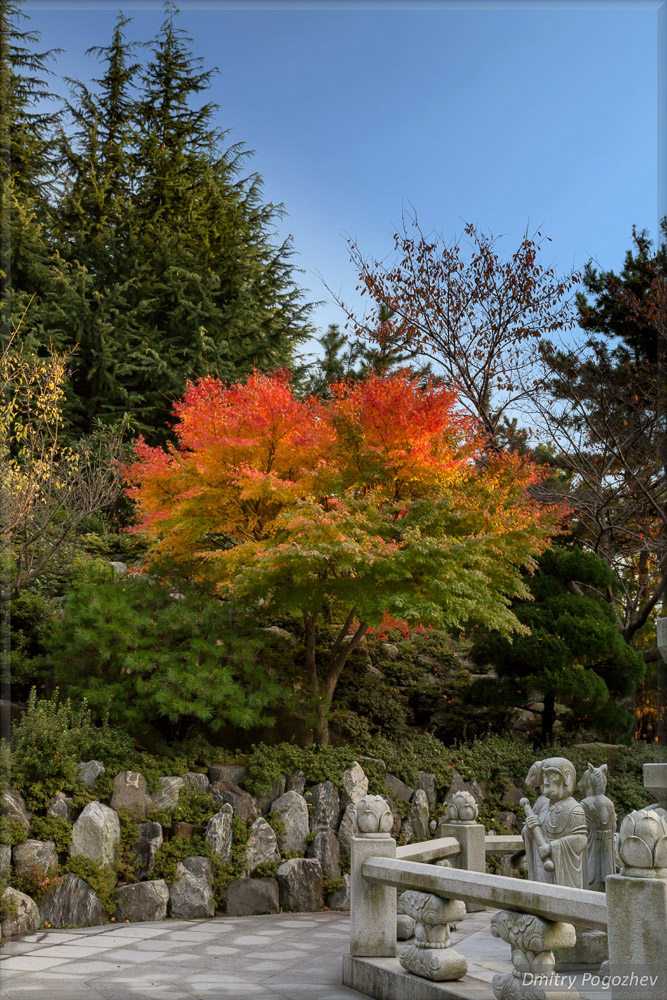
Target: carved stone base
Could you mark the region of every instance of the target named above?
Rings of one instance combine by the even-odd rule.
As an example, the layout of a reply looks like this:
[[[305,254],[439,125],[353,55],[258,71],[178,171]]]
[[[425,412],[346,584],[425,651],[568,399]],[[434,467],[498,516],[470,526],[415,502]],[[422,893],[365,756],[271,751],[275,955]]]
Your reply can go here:
[[[466,959],[451,948],[420,948],[413,944],[408,944],[401,948],[399,954],[400,965],[408,972],[433,981],[451,981],[461,979],[466,975],[468,967]]]
[[[414,936],[416,922],[412,917],[407,914],[399,913],[397,916],[397,940],[402,941],[408,940]]]
[[[608,947],[607,932],[600,930],[585,930],[577,929],[576,936],[576,944],[570,948],[554,949],[557,970],[569,969],[581,967],[592,967],[598,970],[601,965],[608,957]]]

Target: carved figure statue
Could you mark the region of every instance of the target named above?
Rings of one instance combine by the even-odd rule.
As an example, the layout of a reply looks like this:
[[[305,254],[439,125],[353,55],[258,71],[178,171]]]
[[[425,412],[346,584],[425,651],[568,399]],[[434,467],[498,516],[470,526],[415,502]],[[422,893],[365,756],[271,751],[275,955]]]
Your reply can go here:
[[[607,764],[603,764],[598,769],[588,762],[587,768],[579,782],[578,788],[584,796],[581,802],[586,818],[588,828],[587,859],[588,888],[595,891],[605,891],[605,877],[616,872],[615,847],[616,815],[613,802],[605,794],[607,779]]]
[[[565,758],[555,757],[533,763],[526,779],[527,786],[541,786],[542,793],[531,810],[528,800],[521,800],[526,809],[526,822],[521,832],[525,843],[529,878],[535,881],[584,888],[587,884],[586,864],[587,838],[586,816],[583,807],[572,796],[576,782],[576,772],[573,764]]]

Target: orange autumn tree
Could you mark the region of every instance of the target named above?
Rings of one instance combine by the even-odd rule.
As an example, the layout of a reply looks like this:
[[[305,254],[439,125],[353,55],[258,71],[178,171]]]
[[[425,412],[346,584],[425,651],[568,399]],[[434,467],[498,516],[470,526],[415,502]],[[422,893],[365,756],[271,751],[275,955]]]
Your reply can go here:
[[[509,608],[513,598],[530,596],[520,571],[532,568],[560,514],[530,498],[529,489],[539,474],[524,457],[489,453],[477,424],[458,410],[455,394],[433,383],[422,384],[407,371],[334,385],[330,401],[296,397],[286,373],[257,374],[229,387],[210,377],[191,385],[176,408],[175,443],[162,450],[139,442],[134,463],[127,470],[128,492],[137,505],[137,530],[149,544],[147,563],[177,570],[214,586],[220,596],[253,615],[259,606],[273,614],[298,614],[303,617],[306,679],[316,718],[314,737],[319,744],[328,742],[328,719],[335,688],[347,660],[367,632],[390,616],[410,624],[444,627],[476,622],[505,633],[526,631]],[[318,628],[324,619],[339,629],[330,650],[318,650]]]

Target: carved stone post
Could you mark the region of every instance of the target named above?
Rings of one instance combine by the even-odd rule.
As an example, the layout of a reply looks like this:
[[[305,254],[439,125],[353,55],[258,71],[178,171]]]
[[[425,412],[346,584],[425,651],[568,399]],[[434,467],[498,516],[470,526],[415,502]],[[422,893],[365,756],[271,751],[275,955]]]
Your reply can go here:
[[[485,829],[483,825],[477,822],[478,807],[473,796],[467,791],[457,791],[447,807],[447,816],[440,821],[438,833],[438,837],[452,837],[458,840],[460,847],[460,854],[451,860],[453,864],[458,869],[482,872],[486,871]],[[475,912],[484,910],[485,906],[475,903],[466,903],[467,912]]]
[[[667,989],[667,818],[651,810],[638,810],[626,816],[621,825],[619,836],[619,852],[623,867],[620,874],[607,876],[606,891],[608,915],[609,967],[613,1000],[634,1000],[640,995],[644,998],[666,996]],[[640,977],[650,977],[642,982]]]
[[[573,947],[576,939],[575,928],[571,924],[547,921],[534,915],[500,910],[492,919],[491,926],[492,934],[508,943],[512,949],[512,973],[495,975],[492,984],[495,997],[499,1000],[577,1000],[579,994],[559,984],[558,977],[554,975],[555,961],[553,949]]]
[[[449,923],[464,918],[466,905],[461,901],[407,889],[401,896],[401,908],[414,922],[414,941],[402,947],[399,953],[399,962],[407,972],[435,981],[448,981],[460,979],[467,974],[467,963],[465,958],[449,947]]]
[[[357,804],[356,811],[359,834],[351,839],[351,857],[350,950],[353,957],[394,957],[397,951],[396,934],[396,889],[367,881],[362,874],[363,864],[370,856],[396,858],[396,843],[389,833],[393,824],[393,815],[384,799],[380,796],[367,795]]]

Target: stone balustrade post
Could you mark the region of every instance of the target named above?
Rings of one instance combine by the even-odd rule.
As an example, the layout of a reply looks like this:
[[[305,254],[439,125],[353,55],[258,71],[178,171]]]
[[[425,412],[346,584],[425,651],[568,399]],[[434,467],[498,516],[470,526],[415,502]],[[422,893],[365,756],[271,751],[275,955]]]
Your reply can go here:
[[[609,954],[608,972],[611,977],[611,992],[613,1000],[635,1000],[639,995],[645,1000],[667,996],[667,818],[656,811],[639,809],[624,818],[619,833],[619,853],[623,865],[620,874],[606,876]]]
[[[396,889],[367,881],[362,874],[363,863],[370,857],[396,858],[396,842],[389,833],[393,824],[393,814],[382,797],[368,795],[361,799],[356,808],[359,834],[351,839],[350,906],[350,953],[356,957],[394,957],[397,952],[397,908]]]
[[[472,795],[468,792],[458,791],[453,797],[447,808],[447,815],[439,822],[438,837],[454,837],[460,844],[460,853],[451,859],[453,866],[459,869],[480,872],[486,872],[485,827],[477,822],[478,807]],[[466,903],[467,912],[483,911],[486,907],[475,903]]]

